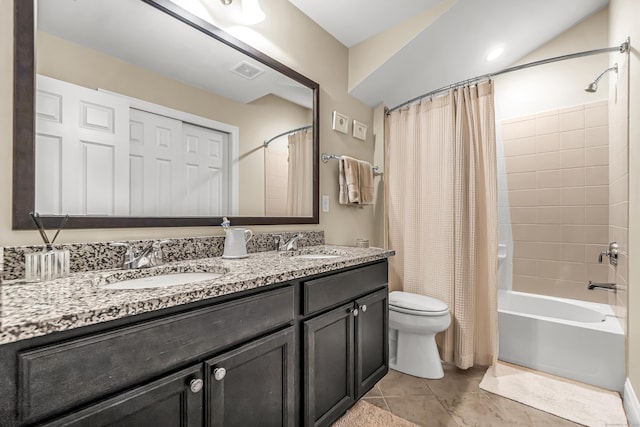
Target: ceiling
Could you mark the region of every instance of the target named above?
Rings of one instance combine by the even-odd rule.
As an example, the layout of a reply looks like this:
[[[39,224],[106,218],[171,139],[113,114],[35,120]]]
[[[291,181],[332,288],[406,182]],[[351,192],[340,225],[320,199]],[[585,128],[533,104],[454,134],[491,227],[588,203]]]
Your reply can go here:
[[[607,6],[609,0],[457,0],[442,14],[406,43],[397,47],[393,55],[371,70],[361,81],[349,88],[350,94],[373,107],[383,103],[390,107],[446,85],[505,68],[594,13]],[[288,0],[346,46],[351,48],[377,34],[387,32],[391,34],[410,18],[440,4],[444,0]],[[484,57],[495,46],[504,46],[504,53],[494,61],[487,62]]]
[[[90,0],[38,0],[38,30],[104,53],[130,63],[156,72],[179,81],[208,91],[243,104],[252,102],[265,96],[272,94],[307,108],[312,108],[312,90],[236,50],[190,27],[141,1],[121,0],[100,1]],[[251,80],[234,72],[239,66],[257,69],[262,72]]]

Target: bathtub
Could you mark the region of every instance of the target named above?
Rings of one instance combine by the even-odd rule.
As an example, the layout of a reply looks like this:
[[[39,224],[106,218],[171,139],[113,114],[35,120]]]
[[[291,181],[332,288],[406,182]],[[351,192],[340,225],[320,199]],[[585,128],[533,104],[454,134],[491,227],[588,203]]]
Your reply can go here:
[[[625,340],[624,333],[610,306],[602,304],[510,291],[501,290],[499,294],[499,360],[546,372],[619,392],[623,392],[625,377]]]

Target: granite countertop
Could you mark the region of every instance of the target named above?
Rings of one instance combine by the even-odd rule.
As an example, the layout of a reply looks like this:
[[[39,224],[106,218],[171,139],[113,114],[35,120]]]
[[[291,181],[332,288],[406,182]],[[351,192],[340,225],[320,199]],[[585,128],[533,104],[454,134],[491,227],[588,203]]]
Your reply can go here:
[[[301,249],[298,253],[318,253],[337,254],[341,257],[326,259],[297,259],[290,253],[279,253],[274,251],[253,253],[242,259],[225,259],[218,257],[168,263],[162,266],[136,270],[109,270],[73,274],[67,278],[38,283],[19,283],[3,285],[0,289],[2,293],[0,317],[0,344],[11,342],[107,321],[256,288],[383,259],[394,255],[394,251],[377,248],[359,248],[335,246],[312,246]],[[131,278],[145,277],[158,274],[203,271],[224,273],[221,277],[189,284],[150,289],[128,290],[118,290],[102,289],[103,285]]]

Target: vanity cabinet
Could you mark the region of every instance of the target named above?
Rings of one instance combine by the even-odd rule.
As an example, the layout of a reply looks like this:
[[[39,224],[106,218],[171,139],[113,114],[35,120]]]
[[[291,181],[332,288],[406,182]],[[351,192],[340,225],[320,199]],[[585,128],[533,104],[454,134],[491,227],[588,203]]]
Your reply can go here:
[[[127,427],[152,426],[157,427],[201,427],[203,423],[203,388],[202,369],[200,365],[196,365],[116,396],[103,402],[46,424],[43,427],[88,427],[92,426]]]
[[[337,419],[384,376],[388,369],[387,262],[379,261],[244,292],[88,326],[45,335],[0,346],[0,426],[97,426],[264,427],[327,426]]]
[[[304,425],[309,426],[327,426],[337,419],[380,380],[388,371],[388,296],[386,263],[373,265],[304,283],[306,307],[310,313],[331,307],[328,311],[311,317],[303,322],[304,361]],[[320,289],[335,289],[337,292],[327,292],[320,298],[310,299],[320,295]]]

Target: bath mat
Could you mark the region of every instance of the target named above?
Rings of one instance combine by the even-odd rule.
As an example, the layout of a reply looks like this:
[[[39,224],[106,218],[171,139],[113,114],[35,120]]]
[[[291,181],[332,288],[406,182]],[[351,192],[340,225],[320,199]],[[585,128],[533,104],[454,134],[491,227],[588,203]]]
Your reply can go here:
[[[358,402],[331,426],[334,427],[417,427],[417,425],[394,415],[362,400]]]
[[[496,366],[489,368],[485,374],[479,387],[485,390],[574,422],[588,426],[628,426],[620,395],[615,392],[558,377],[545,373],[502,362],[498,362]]]

